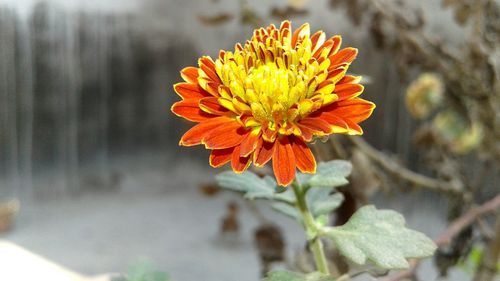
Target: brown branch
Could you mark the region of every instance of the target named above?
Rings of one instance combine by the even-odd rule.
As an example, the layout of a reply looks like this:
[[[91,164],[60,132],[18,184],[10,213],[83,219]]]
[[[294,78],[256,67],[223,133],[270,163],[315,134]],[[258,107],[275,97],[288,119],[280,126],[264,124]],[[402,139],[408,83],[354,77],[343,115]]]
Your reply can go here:
[[[371,159],[379,164],[384,169],[398,177],[416,185],[428,188],[432,190],[437,191],[455,194],[462,194],[464,190],[462,182],[449,182],[440,180],[425,176],[410,170],[402,166],[398,163],[390,158],[382,152],[380,152],[360,137],[349,137],[349,140],[354,144]]]
[[[500,195],[497,196],[478,207],[470,209],[467,213],[457,219],[447,228],[445,232],[440,235],[434,242],[439,246],[444,246],[450,243],[453,238],[460,233],[463,229],[471,224],[478,218],[486,214],[494,212],[500,207]]]
[[[462,216],[452,222],[449,226],[439,237],[434,240],[437,246],[440,247],[445,246],[451,242],[453,238],[459,234],[462,230],[466,228],[472,224],[479,218],[490,213],[494,212],[500,208],[500,195],[497,196],[478,207],[472,208]],[[410,265],[408,269],[386,277],[379,279],[379,281],[399,281],[414,276],[417,269],[419,265],[419,260],[411,260],[409,263]]]

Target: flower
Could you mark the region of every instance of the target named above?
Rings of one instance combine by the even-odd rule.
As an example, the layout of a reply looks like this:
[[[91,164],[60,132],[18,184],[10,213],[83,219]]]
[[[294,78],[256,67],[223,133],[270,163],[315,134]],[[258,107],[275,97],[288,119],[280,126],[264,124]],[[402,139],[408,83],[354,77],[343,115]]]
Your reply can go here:
[[[275,176],[279,185],[288,186],[295,177],[296,168],[305,173],[315,173],[316,163],[313,155],[306,143],[333,133],[359,135],[364,133],[358,123],[368,118],[374,109],[374,104],[358,97],[364,89],[359,83],[361,78],[345,74],[357,54],[357,48],[340,49],[341,37],[335,36],[326,40],[324,32],[319,31],[310,36],[309,24],[305,24],[292,33],[291,22],[283,21],[279,29],[273,25],[255,30],[252,38],[243,45],[237,43],[233,52],[221,50],[216,61],[206,55],[198,60],[199,67],[186,67],[180,73],[185,82],[174,85],[175,92],[183,99],[174,104],[171,110],[177,115],[197,124],[185,133],[180,140],[180,145],[191,146],[202,144],[211,151],[209,162],[212,167],[220,167],[230,162],[233,170],[238,173],[245,171],[251,163],[260,168],[271,160]]]
[[[476,121],[470,121],[456,112],[451,110],[447,110],[441,112],[436,115],[432,122],[434,130],[438,137],[440,142],[450,149],[450,151],[456,154],[466,154],[475,149],[480,145],[483,139],[483,129],[480,123]]]
[[[442,81],[436,74],[429,73],[425,73],[420,75],[417,79],[410,84],[406,92],[406,106],[410,114],[417,119],[422,119],[428,117],[432,111],[438,107],[442,103],[444,88]]]

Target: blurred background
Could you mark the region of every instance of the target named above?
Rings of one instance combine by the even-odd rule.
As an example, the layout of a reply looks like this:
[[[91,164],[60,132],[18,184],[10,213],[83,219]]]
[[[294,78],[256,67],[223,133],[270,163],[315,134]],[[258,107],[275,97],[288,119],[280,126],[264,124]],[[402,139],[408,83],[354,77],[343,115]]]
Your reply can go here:
[[[217,56],[219,49],[232,49],[235,43],[249,39],[255,27],[290,19],[295,28],[308,21],[312,30],[324,30],[329,36],[341,34],[344,46],[356,46],[360,52],[350,71],[364,76],[365,98],[378,104],[373,116],[363,124],[365,141],[358,143],[342,138],[314,145],[319,159],[350,158],[361,167],[353,199],[355,207],[371,201],[381,208],[393,208],[404,213],[409,225],[435,238],[446,229],[449,222],[498,194],[500,148],[499,85],[499,2],[486,0],[365,1],[359,0],[277,0],[273,1],[199,0],[182,1],[168,0],[85,1],[75,0],[0,0],[0,201],[1,239],[14,243],[82,275],[91,276],[107,273],[126,273],[144,263],[151,263],[156,270],[168,272],[173,280],[240,281],[259,280],[262,264],[253,231],[262,224],[262,216],[278,225],[286,245],[282,266],[292,264],[304,247],[302,233],[292,222],[257,204],[248,205],[232,193],[219,193],[213,185],[214,170],[207,164],[209,153],[201,148],[178,147],[180,136],[191,125],[170,113],[170,105],[178,99],[171,86],[180,80],[179,69],[195,64],[201,55]],[[444,253],[441,260],[425,262],[419,272],[420,280],[434,280],[443,274],[443,280],[473,280],[477,267],[467,265],[473,245],[486,245],[495,235],[494,218],[486,217],[484,223],[492,234],[489,238],[472,229],[462,236],[466,242]],[[223,223],[229,218],[238,222],[236,228]]]

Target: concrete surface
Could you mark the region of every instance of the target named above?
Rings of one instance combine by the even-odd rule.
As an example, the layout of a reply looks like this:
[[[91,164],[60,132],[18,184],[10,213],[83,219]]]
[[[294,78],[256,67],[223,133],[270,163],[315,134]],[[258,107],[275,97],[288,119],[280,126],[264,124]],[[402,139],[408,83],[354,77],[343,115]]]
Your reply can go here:
[[[253,243],[252,233],[258,222],[245,206],[244,202],[235,194],[224,192],[212,198],[207,198],[199,192],[198,185],[211,180],[216,171],[207,169],[207,165],[198,165],[188,159],[176,161],[174,168],[153,157],[153,160],[141,161],[130,159],[118,162],[116,169],[125,175],[119,191],[107,193],[95,192],[74,197],[42,200],[25,199],[21,201],[22,207],[14,229],[1,237],[72,270],[89,276],[111,272],[123,273],[142,261],[149,260],[159,269],[170,273],[174,281],[254,281],[259,279],[259,266]],[[375,199],[378,208],[394,208],[404,213],[410,226],[434,237],[443,230],[443,220],[438,216],[439,210],[445,207],[445,203],[427,199],[417,194],[414,196],[398,196],[389,201],[385,199]],[[219,222],[225,211],[226,205],[229,200],[236,200],[242,209],[240,219],[242,227],[237,243],[226,243],[219,235]],[[303,232],[290,220],[272,212],[263,201],[258,204],[268,218],[281,226],[286,237],[289,257],[303,247]],[[430,261],[426,261],[421,272],[422,280],[436,280],[436,274]],[[448,280],[458,281],[471,279],[458,270],[453,272]],[[181,176],[187,173],[193,176],[188,179]],[[368,277],[357,280],[374,280]]]

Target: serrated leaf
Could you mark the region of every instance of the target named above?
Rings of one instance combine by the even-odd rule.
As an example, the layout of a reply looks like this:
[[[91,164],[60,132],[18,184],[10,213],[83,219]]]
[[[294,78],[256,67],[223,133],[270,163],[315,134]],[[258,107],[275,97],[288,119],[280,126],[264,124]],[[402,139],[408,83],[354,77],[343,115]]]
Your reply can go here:
[[[231,171],[227,171],[216,175],[216,179],[219,185],[223,188],[235,191],[244,193],[244,196],[249,199],[261,198],[265,198],[269,199],[273,197],[274,191],[275,186],[271,186],[269,181],[265,180],[250,172],[246,172],[239,174],[237,174]]]
[[[338,192],[328,196],[326,199],[322,200],[316,202],[311,205],[311,210],[314,216],[318,216],[325,215],[329,214],[336,210],[341,205],[344,200],[344,197],[342,193]]]
[[[313,187],[336,187],[344,185],[348,183],[347,177],[349,176],[352,170],[352,166],[350,162],[343,160],[334,160],[327,162],[319,163],[317,169],[317,173],[308,180],[308,184]]]
[[[392,210],[379,210],[370,205],[360,208],[345,225],[339,227],[329,228],[327,234],[335,243],[341,254],[358,264],[364,264],[369,260],[379,267],[387,269],[397,269],[408,268],[407,258],[422,258],[432,256],[436,248],[434,242],[422,233],[409,229],[405,227],[405,221],[402,215]]]
[[[313,174],[305,173],[298,172],[296,175],[296,179],[300,185],[302,185],[309,182],[310,179],[314,176]]]
[[[329,276],[325,276],[324,274],[317,272],[311,273],[306,275],[298,273],[287,271],[272,271],[267,274],[267,277],[262,280],[263,281],[335,281],[334,277]]]
[[[275,179],[272,177],[268,176],[264,176],[262,179],[268,184],[266,185],[273,186],[275,191],[275,192],[279,193],[284,191],[280,190],[281,186],[278,186]],[[257,175],[251,172],[247,171],[243,173],[251,173],[258,177]]]
[[[250,200],[257,199],[275,199],[291,203],[294,203],[295,198],[290,190],[280,193],[276,193],[277,182],[272,178],[267,176],[262,178],[251,172],[247,171],[240,174],[237,174],[231,171],[227,171],[219,174],[215,177],[220,187],[226,189],[239,192],[244,193],[244,197]]]
[[[339,207],[342,202],[344,198],[342,194],[337,192],[338,193],[331,194],[335,188],[331,187],[328,187],[326,188],[313,188],[309,189],[306,195],[306,199],[309,207],[310,207],[312,214],[316,217],[329,214]]]
[[[300,214],[298,210],[294,207],[290,205],[283,203],[276,203],[272,205],[272,208],[278,212],[281,213],[290,218],[297,221],[297,222],[302,223],[302,219]]]

